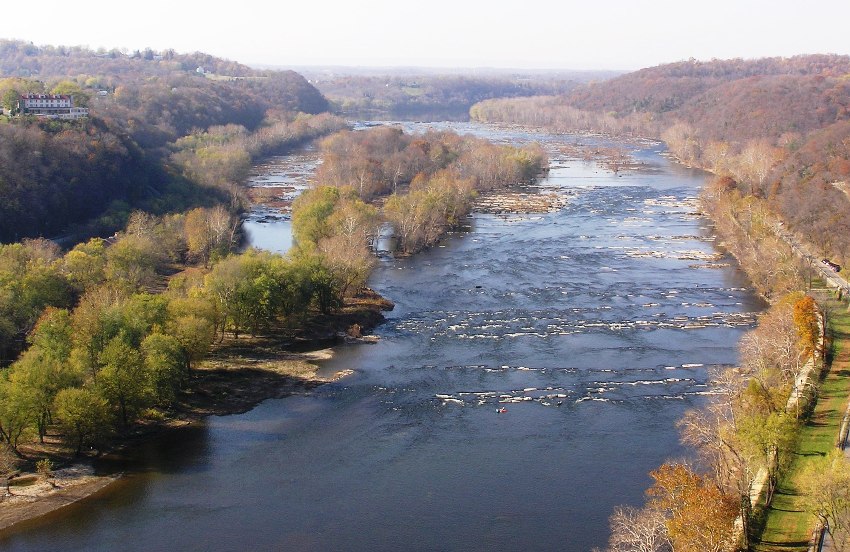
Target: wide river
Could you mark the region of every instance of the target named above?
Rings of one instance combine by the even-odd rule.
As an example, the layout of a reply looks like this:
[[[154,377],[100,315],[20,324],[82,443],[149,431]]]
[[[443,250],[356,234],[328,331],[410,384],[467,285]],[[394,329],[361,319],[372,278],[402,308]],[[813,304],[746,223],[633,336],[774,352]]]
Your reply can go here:
[[[127,478],[95,497],[19,528],[0,542],[2,550],[182,550],[361,550],[586,551],[606,544],[609,515],[617,504],[639,505],[651,481],[647,473],[668,458],[685,455],[674,424],[686,410],[704,403],[709,369],[736,362],[736,343],[762,307],[732,260],[718,253],[695,199],[707,175],[670,162],[651,144],[630,147],[644,169],[615,174],[594,162],[572,160],[557,151],[562,144],[589,143],[591,138],[524,133],[468,124],[443,125],[506,142],[539,141],[552,152],[552,170],[541,186],[566,198],[567,206],[558,212],[534,215],[474,215],[467,230],[453,234],[436,248],[408,259],[382,259],[370,285],[397,304],[377,331],[378,344],[342,346],[322,370],[353,369],[354,375],[299,396],[267,401],[247,414],[209,418],[204,427],[175,432],[144,447]],[[306,153],[272,162],[266,181],[302,173],[317,155]],[[274,221],[262,230],[265,246],[275,248]]]

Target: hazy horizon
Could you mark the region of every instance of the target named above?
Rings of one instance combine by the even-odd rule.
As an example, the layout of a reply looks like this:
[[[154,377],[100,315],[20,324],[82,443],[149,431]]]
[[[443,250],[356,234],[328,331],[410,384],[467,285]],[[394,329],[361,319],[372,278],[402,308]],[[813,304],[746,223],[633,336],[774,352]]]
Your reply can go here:
[[[14,31],[0,31],[0,37],[46,45],[135,50],[149,48],[159,51],[171,48],[182,53],[199,51],[253,66],[298,67],[424,68],[464,68],[560,71],[600,70],[625,71],[693,58],[700,60],[789,56],[818,53],[850,54],[850,44],[845,37],[844,22],[850,19],[850,1],[825,0],[805,5],[789,0],[720,0],[708,6],[661,0],[650,3],[609,0],[592,3],[569,1],[554,4],[541,0],[529,0],[518,6],[434,0],[423,10],[384,0],[365,0],[355,5],[322,0],[291,5],[268,6],[256,0],[241,1],[238,9],[216,10],[194,0],[180,3],[151,0],[129,18],[105,2],[97,0],[74,12],[74,25],[64,17],[40,18],[27,29],[25,17]],[[67,12],[66,4],[47,0],[38,5],[47,12]]]

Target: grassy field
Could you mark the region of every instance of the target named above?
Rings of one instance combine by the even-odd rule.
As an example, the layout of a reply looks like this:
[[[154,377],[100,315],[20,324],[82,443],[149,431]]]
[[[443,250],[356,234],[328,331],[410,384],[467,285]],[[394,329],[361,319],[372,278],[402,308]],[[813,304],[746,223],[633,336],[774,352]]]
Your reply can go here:
[[[829,311],[829,325],[832,342],[831,354],[832,362],[821,384],[818,401],[812,416],[800,431],[795,454],[790,467],[780,481],[767,515],[761,541],[754,549],[760,552],[776,552],[803,551],[807,549],[814,523],[813,517],[805,511],[803,498],[799,490],[800,475],[807,464],[835,447],[840,425],[850,394],[850,317],[846,302],[839,302],[824,292],[818,302]]]

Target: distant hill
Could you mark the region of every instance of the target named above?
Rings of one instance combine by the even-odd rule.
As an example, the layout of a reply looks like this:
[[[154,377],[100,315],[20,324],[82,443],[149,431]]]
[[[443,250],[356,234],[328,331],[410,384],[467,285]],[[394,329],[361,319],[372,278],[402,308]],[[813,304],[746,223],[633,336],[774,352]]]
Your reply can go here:
[[[370,112],[404,116],[431,112],[467,116],[470,107],[480,101],[493,98],[507,98],[566,93],[587,82],[609,78],[621,73],[609,71],[543,71],[480,69],[366,68],[304,68],[303,73],[334,105],[335,109],[348,113]]]
[[[769,58],[754,60],[719,60],[707,62],[686,61],[641,70],[575,90],[566,97],[566,102],[579,109],[608,113],[620,118],[639,113],[650,114],[662,121],[683,121],[696,125],[704,135],[711,138],[736,141],[777,136],[787,132],[805,132],[822,127],[847,117],[850,68],[850,56],[813,55],[788,58]]]
[[[328,110],[328,102],[317,89],[294,71],[262,71],[204,54],[178,54],[173,51],[151,52],[94,51],[83,47],[36,46],[23,41],[0,40],[0,107],[12,112],[21,93],[71,93],[78,105],[88,106],[92,117],[75,122],[60,122],[26,117],[0,118],[0,242],[36,236],[54,236],[71,226],[99,217],[106,219],[105,228],[124,225],[119,217],[136,208],[178,210],[192,203],[228,200],[224,189],[199,189],[196,182],[187,181],[170,160],[180,138],[226,125],[239,125],[247,133],[292,123],[294,131],[280,134],[280,140],[294,140],[315,130],[295,123],[298,113],[317,114]]]
[[[108,89],[151,81],[184,84],[186,78],[198,79],[192,83],[196,88],[225,83],[230,87],[263,104],[265,108],[276,107],[308,113],[325,112],[328,108],[327,100],[299,74],[293,71],[256,70],[242,64],[201,53],[179,54],[171,50],[156,52],[151,50],[139,51],[127,54],[118,50],[92,50],[85,47],[39,46],[22,41],[0,39],[0,77],[24,77],[49,82],[70,77],[90,89]]]
[[[826,254],[850,262],[850,199],[846,192],[850,176],[850,56],[828,55],[808,55],[785,58],[686,61],[653,67],[576,88],[567,94],[542,98],[485,101],[473,107],[473,115],[480,120],[531,124],[565,130],[590,130],[644,135],[663,139],[681,160],[734,178],[743,192],[767,198],[780,215]]]
[[[689,103],[701,103],[715,87],[726,85],[735,81],[772,80],[771,77],[806,77],[816,75],[824,77],[839,77],[850,73],[850,57],[833,55],[813,55],[788,58],[768,58],[753,60],[743,60],[683,61],[640,70],[577,89],[568,96],[569,103],[577,108],[596,111],[614,112],[618,117],[638,112],[664,113],[687,107]]]

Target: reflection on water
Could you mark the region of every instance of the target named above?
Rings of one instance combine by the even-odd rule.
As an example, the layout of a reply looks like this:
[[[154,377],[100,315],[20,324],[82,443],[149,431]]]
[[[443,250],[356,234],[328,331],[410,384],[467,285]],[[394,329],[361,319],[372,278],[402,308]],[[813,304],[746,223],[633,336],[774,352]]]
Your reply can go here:
[[[318,151],[315,145],[307,145],[288,155],[271,157],[254,167],[254,173],[245,184],[250,189],[261,190],[267,196],[252,208],[242,225],[246,243],[254,247],[278,253],[285,253],[292,247],[291,212],[292,201],[311,185],[312,178],[320,161]]]
[[[117,492],[9,537],[2,545],[11,550],[398,550],[586,550],[605,544],[608,517],[616,504],[640,504],[650,471],[668,457],[686,453],[677,442],[675,423],[685,410],[705,401],[708,370],[736,362],[735,343],[762,306],[750,292],[731,259],[719,255],[693,202],[705,176],[668,162],[649,147],[635,153],[650,169],[616,176],[593,163],[557,157],[544,187],[567,196],[567,206],[561,212],[542,215],[474,215],[468,231],[453,235],[428,252],[405,259],[383,258],[369,284],[396,303],[375,345],[343,346],[323,370],[354,369],[355,375],[299,396],[269,401],[243,415],[209,419],[198,442],[179,440],[156,452]],[[450,124],[454,128],[511,141],[537,140],[554,150],[559,141],[590,139],[490,129],[470,124]],[[172,466],[157,459],[161,453],[181,458]]]
[[[291,220],[275,220],[259,222],[250,218],[243,221],[242,228],[245,235],[245,241],[253,247],[282,254],[287,252],[292,246]]]

